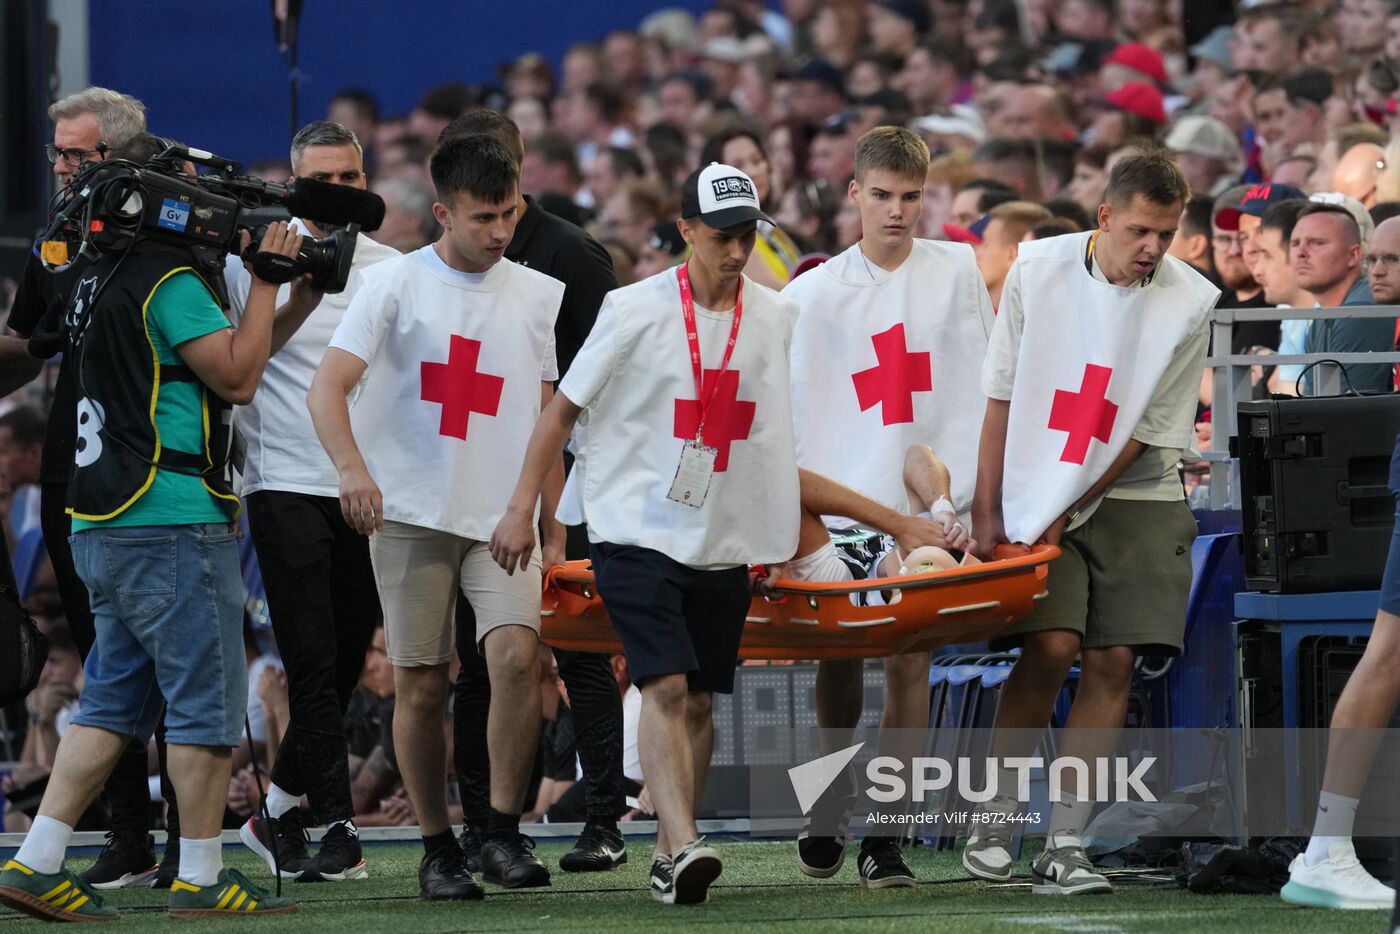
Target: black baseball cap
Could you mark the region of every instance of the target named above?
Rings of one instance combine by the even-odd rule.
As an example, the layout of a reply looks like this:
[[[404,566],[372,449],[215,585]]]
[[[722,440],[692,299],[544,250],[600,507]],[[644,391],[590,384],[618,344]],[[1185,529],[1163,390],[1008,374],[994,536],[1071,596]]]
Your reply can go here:
[[[681,217],[685,219],[697,218],[713,228],[725,228],[751,221],[773,222],[761,210],[753,181],[747,174],[736,168],[719,163],[711,163],[690,175],[683,185],[681,199]]]

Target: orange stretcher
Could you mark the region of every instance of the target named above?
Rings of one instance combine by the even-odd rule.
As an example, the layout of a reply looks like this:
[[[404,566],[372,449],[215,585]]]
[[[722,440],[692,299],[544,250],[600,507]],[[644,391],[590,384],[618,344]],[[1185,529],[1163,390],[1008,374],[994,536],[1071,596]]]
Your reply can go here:
[[[907,576],[829,583],[779,579],[776,599],[754,596],[741,642],[741,660],[808,660],[878,657],[915,651],[931,651],[946,644],[986,640],[1028,614],[1047,593],[1048,563],[1061,553],[1057,547],[1039,544],[1026,554],[1010,548],[997,552],[1015,555],[985,563]],[[579,651],[622,653],[621,646],[596,589],[589,561],[583,560],[552,568],[545,574],[541,638],[554,647]],[[856,606],[850,596],[871,591],[898,591],[898,601],[886,605]]]

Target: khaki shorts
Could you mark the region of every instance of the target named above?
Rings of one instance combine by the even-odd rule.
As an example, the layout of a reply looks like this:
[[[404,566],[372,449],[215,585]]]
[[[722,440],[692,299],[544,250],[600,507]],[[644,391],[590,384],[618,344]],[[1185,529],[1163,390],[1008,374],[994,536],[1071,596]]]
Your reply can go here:
[[[1198,529],[1185,501],[1173,502],[1106,499],[1084,525],[1066,534],[1061,543],[1062,555],[1049,565],[1048,595],[1031,614],[989,642],[997,652],[1022,644],[1025,633],[1055,630],[1078,632],[1085,648],[1131,645],[1141,654],[1176,655],[1181,651],[1191,579],[1191,548]]]
[[[541,602],[541,553],[537,547],[526,570],[509,575],[492,559],[487,543],[441,531],[387,520],[383,529],[370,537],[370,553],[383,610],[386,648],[391,663],[400,667],[428,666],[448,663],[452,655],[456,603],[460,587],[476,616],[476,642],[479,648],[488,633],[503,626],[520,625],[539,633]]]

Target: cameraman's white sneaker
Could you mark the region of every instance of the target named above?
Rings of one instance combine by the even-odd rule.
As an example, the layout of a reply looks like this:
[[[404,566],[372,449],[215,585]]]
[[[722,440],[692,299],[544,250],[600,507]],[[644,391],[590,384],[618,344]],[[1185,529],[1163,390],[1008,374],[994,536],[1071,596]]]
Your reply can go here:
[[[962,854],[962,864],[965,870],[975,878],[995,882],[1006,882],[1011,878],[1013,870],[1013,860],[1010,850],[1010,835],[1003,826],[994,825],[984,826],[974,825]]]
[[[1032,865],[1032,893],[1042,895],[1074,895],[1104,893],[1111,892],[1112,886],[1106,877],[1097,872],[1082,846],[1063,846],[1055,849],[1047,849],[1037,856]]]
[[[1337,909],[1389,909],[1395,905],[1395,891],[1370,875],[1357,858],[1353,844],[1349,841],[1332,844],[1328,849],[1328,858],[1309,868],[1301,852],[1289,866],[1290,880],[1279,893],[1285,902],[1309,907]]]

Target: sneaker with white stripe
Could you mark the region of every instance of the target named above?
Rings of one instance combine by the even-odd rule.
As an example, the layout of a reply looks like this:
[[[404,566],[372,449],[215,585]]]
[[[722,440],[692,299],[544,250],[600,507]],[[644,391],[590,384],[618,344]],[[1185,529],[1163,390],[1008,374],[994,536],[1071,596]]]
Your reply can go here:
[[[1042,895],[1072,895],[1106,893],[1111,892],[1112,886],[1106,877],[1097,872],[1082,846],[1063,846],[1053,849],[1047,849],[1037,856],[1032,865],[1032,893]]]

